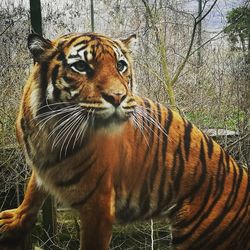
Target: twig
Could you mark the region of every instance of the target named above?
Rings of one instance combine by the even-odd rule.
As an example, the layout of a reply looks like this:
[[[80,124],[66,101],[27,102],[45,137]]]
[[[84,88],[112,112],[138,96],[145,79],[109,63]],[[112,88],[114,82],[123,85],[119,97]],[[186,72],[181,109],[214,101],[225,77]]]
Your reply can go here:
[[[229,145],[224,148],[227,150],[235,145],[241,141],[242,141],[248,137],[249,135],[250,137],[250,132],[248,133],[242,137],[235,141]]]
[[[14,25],[14,23],[18,22],[22,17],[19,18],[15,21],[12,20],[12,21],[0,34],[1,37],[10,27]]]
[[[150,223],[151,221],[151,250],[154,250],[154,227],[153,229],[154,223],[152,219],[151,219]]]
[[[201,17],[199,16],[203,13],[200,13],[194,20],[193,31],[192,29],[191,39],[189,45],[188,50],[185,57],[184,57],[183,61],[179,66],[174,74],[174,76],[171,82],[172,87],[178,79],[180,75],[180,74],[185,66],[189,58],[190,58],[193,45],[196,32],[197,26],[211,11],[217,2],[217,0],[215,0],[211,6],[210,7],[208,11]]]

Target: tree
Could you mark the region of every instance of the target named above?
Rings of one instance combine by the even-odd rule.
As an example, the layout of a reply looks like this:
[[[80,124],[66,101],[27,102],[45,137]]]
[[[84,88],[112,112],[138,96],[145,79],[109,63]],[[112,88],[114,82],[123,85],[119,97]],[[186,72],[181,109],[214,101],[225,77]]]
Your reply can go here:
[[[227,17],[227,22],[228,26],[226,27],[225,32],[229,36],[229,40],[232,46],[232,49],[236,49],[238,44],[240,44],[240,49],[247,54],[248,54],[248,59],[250,55],[250,7],[242,6],[244,7],[240,7],[230,10],[232,11],[229,11],[226,17]]]
[[[41,5],[40,0],[30,0],[30,13],[31,25],[34,32],[38,34],[42,35],[42,22],[41,9]]]
[[[241,133],[241,138],[237,141],[232,144],[232,148],[236,145],[240,149],[236,150],[241,153],[242,151],[243,160],[248,165],[250,160],[249,155],[249,139],[250,141],[249,134],[250,136],[249,127],[249,119],[250,91],[249,80],[250,50],[250,6],[244,6],[235,8],[227,13],[227,26],[223,31],[228,35],[231,45],[231,49],[236,53],[231,53],[231,57],[236,57],[231,65],[233,73],[233,85],[235,86],[235,90],[237,94],[239,114],[242,113],[242,120],[240,123],[238,118],[239,130]]]
[[[182,56],[182,60],[177,67],[174,73],[171,75],[168,63],[168,60],[166,44],[166,37],[163,32],[164,28],[163,27],[159,27],[157,17],[153,10],[155,6],[151,7],[148,0],[142,0],[143,3],[150,22],[155,35],[156,41],[156,46],[161,60],[161,64],[163,75],[163,81],[165,89],[169,99],[170,104],[172,108],[178,111],[175,98],[174,91],[174,85],[178,80],[189,59],[194,53],[193,48],[195,40],[197,34],[197,30],[201,22],[211,11],[217,2],[217,0],[214,0],[210,7],[209,7],[207,11],[204,11],[206,4],[204,4],[203,9],[199,11],[198,15],[195,18],[192,14],[193,19],[193,23],[190,41],[188,42],[188,46],[184,56]],[[197,49],[200,51],[200,48]]]

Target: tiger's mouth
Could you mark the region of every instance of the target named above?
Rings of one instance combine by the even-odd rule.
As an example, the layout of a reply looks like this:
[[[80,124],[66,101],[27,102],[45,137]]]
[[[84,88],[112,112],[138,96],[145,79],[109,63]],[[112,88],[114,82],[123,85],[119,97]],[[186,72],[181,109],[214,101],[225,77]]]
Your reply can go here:
[[[98,104],[99,103],[94,103],[91,105],[84,103],[80,103],[79,106],[88,113],[91,113],[95,123],[96,121],[99,125],[103,124],[106,125],[110,123],[116,123],[121,124],[119,123],[124,122],[130,118],[133,113],[136,106],[136,102],[132,99],[129,101],[127,101],[116,106],[108,103],[102,103],[102,105]]]
[[[112,111],[107,111],[104,113],[99,114],[98,112],[96,113],[95,118],[95,123],[94,121],[95,127],[106,127],[110,125],[118,125],[118,126],[125,122],[132,116],[133,110],[132,108],[131,110],[124,112],[123,110],[117,109],[115,111],[111,112]]]
[[[88,113],[92,116],[92,124],[93,124],[95,128],[104,127],[106,127],[110,125],[118,125],[118,126],[127,121],[132,115],[134,111],[135,106],[123,107],[118,106],[120,107],[114,107],[92,108],[88,108],[88,111],[84,111]]]

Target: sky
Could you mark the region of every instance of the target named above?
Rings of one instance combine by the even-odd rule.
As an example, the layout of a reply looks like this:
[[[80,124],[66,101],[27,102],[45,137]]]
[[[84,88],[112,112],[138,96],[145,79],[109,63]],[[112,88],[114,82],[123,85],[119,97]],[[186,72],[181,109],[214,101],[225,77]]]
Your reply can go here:
[[[226,13],[233,8],[234,8],[240,5],[244,2],[246,2],[246,0],[217,0],[217,4],[213,10],[211,12],[206,18],[204,23],[203,24],[203,29],[210,32],[217,32],[220,30],[225,26],[226,22]],[[185,2],[183,6],[185,10],[186,11],[191,13],[196,14],[198,10],[198,0],[175,0],[181,2]],[[68,2],[72,2],[81,5],[90,2],[90,0],[80,1],[82,0],[76,0],[79,2],[78,3],[74,0],[39,0],[44,4],[53,1],[56,6],[58,7],[63,4],[61,3]],[[2,2],[6,5],[10,5],[11,4],[16,5],[21,2],[23,6],[29,7],[29,0],[2,0]],[[215,1],[213,0],[209,0],[207,4],[207,8],[205,9],[208,9],[210,5]],[[103,1],[101,0],[94,0],[94,4],[96,5],[101,2]],[[203,3],[207,1],[208,0],[202,0]],[[138,1],[140,0],[136,0],[134,1]],[[167,0],[165,1],[169,1],[171,0]]]
[[[225,26],[226,22],[226,16],[227,12],[234,8],[240,6],[243,2],[247,2],[243,0],[218,0],[216,5],[209,15],[207,16],[205,20],[205,25],[202,27],[208,31],[213,32],[217,32],[219,31]],[[185,6],[188,11],[192,13],[197,13],[198,9],[198,0],[187,0]],[[205,10],[209,8],[214,1],[210,0],[207,5],[207,7]]]

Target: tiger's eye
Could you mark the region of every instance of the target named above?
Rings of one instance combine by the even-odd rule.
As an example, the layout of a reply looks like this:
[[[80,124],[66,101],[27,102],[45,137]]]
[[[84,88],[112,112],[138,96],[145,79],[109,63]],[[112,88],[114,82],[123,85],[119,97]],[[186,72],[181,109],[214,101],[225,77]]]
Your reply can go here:
[[[122,73],[126,71],[128,67],[127,63],[123,60],[119,60],[117,63],[117,67],[118,71]]]
[[[86,73],[88,72],[90,68],[88,64],[85,62],[81,60],[82,61],[78,61],[72,64],[71,63],[71,68],[76,71],[82,73]]]

